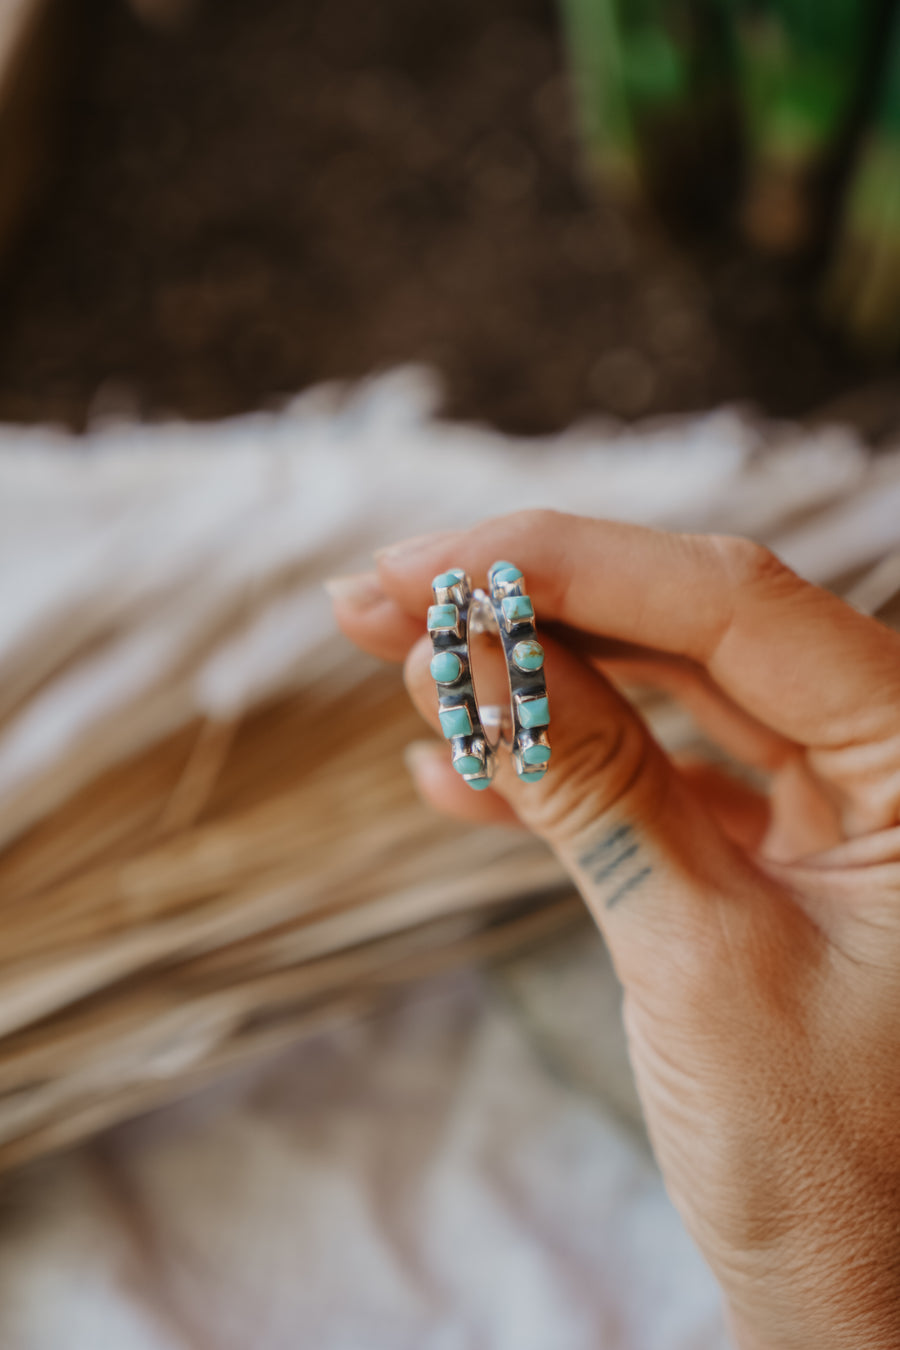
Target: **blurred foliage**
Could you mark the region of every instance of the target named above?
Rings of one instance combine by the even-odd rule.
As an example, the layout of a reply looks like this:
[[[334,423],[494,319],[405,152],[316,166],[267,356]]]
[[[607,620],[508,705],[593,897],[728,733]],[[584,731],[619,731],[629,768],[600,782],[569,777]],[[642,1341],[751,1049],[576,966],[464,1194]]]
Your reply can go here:
[[[653,199],[674,182],[684,197],[712,179],[735,212],[744,235],[757,246],[783,255],[811,257],[818,265],[825,311],[864,348],[895,349],[900,339],[900,5],[896,0],[562,0],[583,134],[591,162],[616,190]]]

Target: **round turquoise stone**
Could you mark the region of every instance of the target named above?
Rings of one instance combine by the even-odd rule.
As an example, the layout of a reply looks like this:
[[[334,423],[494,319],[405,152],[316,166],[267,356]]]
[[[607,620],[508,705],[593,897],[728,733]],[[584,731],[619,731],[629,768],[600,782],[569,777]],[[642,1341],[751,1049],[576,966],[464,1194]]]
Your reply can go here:
[[[439,652],[434,655],[430,664],[431,675],[436,682],[446,684],[455,682],[459,677],[462,671],[462,662],[459,656],[451,652]]]
[[[495,571],[491,574],[491,578],[494,585],[507,584],[515,583],[523,578],[523,573],[517,568],[509,566]]]
[[[470,755],[466,755],[453,760],[453,767],[459,774],[474,774],[479,772],[483,767],[482,762],[479,758]]]
[[[524,772],[519,775],[521,781],[528,782],[536,782],[541,780],[545,775],[543,771],[532,771],[530,772]]]
[[[501,570],[507,570],[518,571],[513,564],[503,560],[493,563],[489,569],[488,574],[489,578],[493,578],[495,573]]]
[[[536,639],[527,639],[517,643],[512,652],[512,658],[515,664],[522,670],[533,671],[539,670],[543,665],[544,661],[544,649]]]
[[[470,787],[478,791],[483,790],[491,786],[490,779],[486,777],[480,779],[469,779],[465,780]]]
[[[551,751],[550,747],[538,744],[526,747],[522,753],[522,759],[527,764],[540,764],[548,762],[551,756]]]
[[[460,569],[453,569],[437,575],[433,580],[432,585],[434,589],[442,588],[447,589],[451,588],[464,578],[464,572]]]

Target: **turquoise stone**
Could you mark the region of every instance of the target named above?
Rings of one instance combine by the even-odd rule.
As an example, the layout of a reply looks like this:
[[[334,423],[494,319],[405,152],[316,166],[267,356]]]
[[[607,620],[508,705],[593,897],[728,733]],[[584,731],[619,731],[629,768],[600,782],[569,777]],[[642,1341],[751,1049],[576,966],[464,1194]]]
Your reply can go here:
[[[468,786],[478,791],[480,791],[490,787],[491,783],[489,778],[486,777],[478,779],[466,779]]]
[[[455,630],[458,622],[458,610],[454,604],[439,604],[430,606],[428,610],[427,625],[429,631],[436,631]]]
[[[495,573],[501,570],[510,569],[515,570],[514,565],[506,561],[501,560],[492,564],[488,571],[488,577],[492,579]]]
[[[453,760],[453,767],[459,774],[475,774],[480,772],[483,767],[482,761],[477,757],[470,755],[465,755]]]
[[[515,664],[522,670],[531,671],[539,670],[544,664],[544,651],[540,643],[535,639],[527,639],[517,643],[512,652],[512,658]]]
[[[518,708],[521,725],[527,728],[546,726],[550,721],[548,697],[544,696],[531,699],[521,702]]]
[[[551,751],[550,747],[538,744],[526,747],[522,752],[522,760],[527,764],[539,764],[546,763],[551,758]]]
[[[541,780],[545,775],[544,771],[532,771],[530,772],[523,772],[519,775],[520,781],[527,782],[536,782]]]
[[[464,572],[460,569],[453,569],[446,572],[439,574],[433,579],[432,586],[433,589],[450,589],[464,578]]]
[[[523,577],[523,573],[518,569],[514,567],[509,567],[495,571],[491,575],[491,580],[494,585],[504,585],[514,583],[520,581]]]
[[[462,671],[462,662],[459,656],[451,652],[439,652],[434,655],[430,664],[431,675],[436,682],[446,684],[455,682],[459,677]]]
[[[502,599],[501,603],[502,611],[506,620],[512,624],[534,620],[534,611],[530,597],[526,595],[520,596],[508,596]]]
[[[467,735],[472,733],[472,724],[470,714],[466,706],[439,711],[439,718],[444,736],[449,739],[459,735]]]

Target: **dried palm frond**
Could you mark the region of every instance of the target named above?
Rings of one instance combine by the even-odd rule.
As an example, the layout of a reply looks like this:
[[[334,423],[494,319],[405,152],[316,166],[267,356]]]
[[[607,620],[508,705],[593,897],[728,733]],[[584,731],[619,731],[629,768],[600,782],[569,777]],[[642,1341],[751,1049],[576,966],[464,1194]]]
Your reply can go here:
[[[473,959],[547,933],[581,914],[556,861],[537,844],[511,831],[470,831],[462,847],[458,829],[440,820],[415,797],[402,762],[402,746],[419,728],[404,694],[385,676],[363,695],[335,699],[320,687],[260,708],[235,728],[192,724],[97,777],[0,855],[0,911],[4,934],[0,970],[0,1167],[157,1101],[310,1029],[367,1009],[378,996],[451,962]]]

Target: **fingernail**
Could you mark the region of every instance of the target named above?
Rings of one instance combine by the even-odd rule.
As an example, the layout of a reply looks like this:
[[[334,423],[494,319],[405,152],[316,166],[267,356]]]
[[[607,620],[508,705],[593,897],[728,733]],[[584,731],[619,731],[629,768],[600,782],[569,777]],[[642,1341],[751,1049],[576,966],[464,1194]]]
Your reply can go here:
[[[361,610],[386,598],[385,593],[375,573],[371,572],[331,577],[325,580],[323,585],[330,598],[336,603]]]
[[[408,743],[404,748],[403,754],[406,766],[412,777],[416,779],[432,765],[437,761],[443,759],[446,753],[445,747],[442,743],[432,740],[419,740]]]

